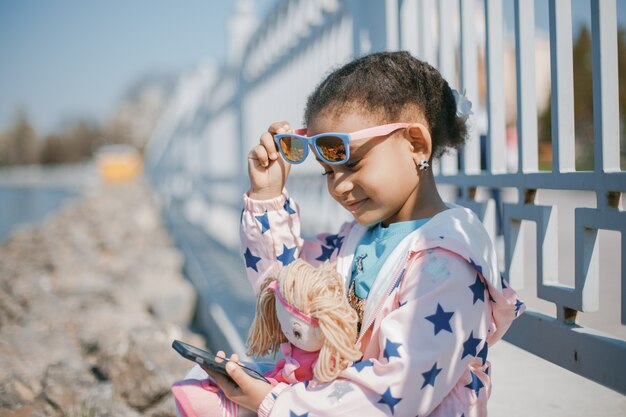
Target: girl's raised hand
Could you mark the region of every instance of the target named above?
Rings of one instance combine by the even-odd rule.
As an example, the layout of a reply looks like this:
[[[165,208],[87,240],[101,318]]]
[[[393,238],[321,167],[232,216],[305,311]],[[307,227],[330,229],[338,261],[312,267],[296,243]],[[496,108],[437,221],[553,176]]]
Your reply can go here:
[[[261,135],[259,145],[255,146],[249,153],[248,158],[248,172],[251,184],[250,198],[257,200],[265,200],[274,198],[280,196],[285,185],[290,169],[290,164],[285,161],[280,154],[274,142],[273,135],[279,133],[291,132],[292,130],[287,122],[283,121],[274,123],[267,129],[269,130]]]

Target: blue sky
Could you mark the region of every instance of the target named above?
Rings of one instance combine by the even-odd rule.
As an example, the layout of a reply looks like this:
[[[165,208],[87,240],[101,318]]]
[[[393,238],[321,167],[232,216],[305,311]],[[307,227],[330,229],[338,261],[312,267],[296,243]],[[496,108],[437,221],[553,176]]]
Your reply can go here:
[[[176,72],[192,68],[203,59],[213,59],[219,62],[225,58],[227,41],[227,21],[233,8],[232,0],[17,0],[0,0],[0,131],[7,129],[13,121],[18,108],[24,109],[37,130],[45,134],[58,127],[61,122],[82,116],[98,120],[110,114],[123,95],[134,82],[146,74]],[[588,17],[589,0],[573,0],[574,25]],[[259,17],[266,14],[276,0],[254,0]],[[618,0],[618,19],[622,25],[626,20],[626,0]],[[546,15],[538,10],[538,20]]]
[[[227,20],[233,8],[231,0],[61,0],[57,1],[35,0],[0,0],[0,131],[5,130],[13,121],[18,107],[24,108],[36,128],[44,133],[57,127],[60,121],[84,115],[97,120],[109,114],[131,84],[146,73],[175,72],[191,68],[204,59],[213,58],[220,62],[225,56],[227,40]],[[258,13],[265,13],[275,0],[255,0]]]

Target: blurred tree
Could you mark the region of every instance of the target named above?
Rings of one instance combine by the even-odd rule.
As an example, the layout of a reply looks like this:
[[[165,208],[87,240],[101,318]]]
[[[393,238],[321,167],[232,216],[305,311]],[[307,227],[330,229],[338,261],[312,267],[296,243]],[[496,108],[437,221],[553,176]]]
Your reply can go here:
[[[90,159],[98,148],[106,144],[128,144],[141,151],[145,146],[175,86],[177,78],[176,73],[145,76],[132,85],[112,116],[101,125],[85,119],[77,119],[60,129],[39,140],[24,111],[18,111],[14,124],[7,132],[0,132],[0,166],[35,163],[54,164],[81,162]]]
[[[592,39],[588,28],[583,26],[573,46],[575,139],[576,143],[576,170],[592,170],[594,166],[594,160],[593,103],[592,62]],[[626,164],[626,32],[623,28],[618,31],[618,89],[620,112],[620,149],[622,170]],[[545,111],[539,115],[538,122],[539,145],[541,149],[549,149],[552,139],[551,134],[551,105],[548,105]],[[550,152],[540,152],[540,169],[551,169]]]
[[[38,162],[38,150],[37,135],[31,124],[25,111],[19,109],[12,127],[0,137],[0,165],[7,165],[30,164]]]
[[[592,46],[591,35],[587,27],[583,26],[575,43],[573,49],[573,56],[574,102],[575,134],[575,140],[576,170],[593,170],[594,160],[593,101],[592,72]]]
[[[59,164],[65,162],[65,155],[63,139],[57,135],[48,135],[44,140],[42,146],[40,160],[42,164]]]
[[[72,123],[64,132],[50,135],[44,139],[41,152],[41,162],[45,164],[69,163],[86,161],[90,159],[95,151],[102,143],[102,137],[101,130],[97,124],[83,119],[79,119]]]
[[[0,132],[0,167],[7,165],[6,159],[7,157],[8,150],[9,134],[6,132]]]

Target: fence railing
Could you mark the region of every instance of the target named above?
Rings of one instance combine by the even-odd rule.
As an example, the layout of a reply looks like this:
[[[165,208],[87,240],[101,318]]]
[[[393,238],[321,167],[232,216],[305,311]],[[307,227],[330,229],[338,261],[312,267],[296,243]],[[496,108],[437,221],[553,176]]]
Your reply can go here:
[[[156,132],[147,155],[152,179],[165,204],[176,199],[190,204],[193,215],[217,239],[236,250],[240,196],[247,186],[246,154],[271,121],[286,120],[298,125],[307,95],[330,68],[372,51],[406,49],[437,67],[452,86],[464,91],[474,104],[470,125],[470,138],[461,152],[446,155],[436,164],[437,179],[447,197],[475,210],[502,249],[502,272],[514,288],[536,287],[531,296],[555,305],[556,315],[530,310],[517,321],[505,338],[510,342],[578,374],[626,394],[626,343],[621,335],[607,335],[580,324],[584,315],[600,308],[599,281],[620,292],[620,329],[626,322],[626,271],[623,260],[626,249],[626,216],[621,206],[621,196],[626,190],[626,176],[620,165],[620,119],[618,88],[616,0],[591,0],[593,119],[593,170],[577,172],[572,43],[572,3],[567,0],[548,0],[546,28],[535,22],[538,4],[532,1],[474,0],[280,0],[250,39],[239,66],[226,69],[214,76],[196,76],[183,81],[181,90]],[[326,196],[325,184],[315,163],[307,162],[292,171],[288,186],[303,208],[303,231],[308,234],[336,227],[349,217]],[[609,275],[600,277],[599,229],[621,233],[619,248],[608,248],[616,259]],[[548,167],[541,166],[546,139],[539,136],[538,116],[550,107],[552,159],[548,158]],[[573,225],[559,224],[559,214],[563,209],[573,210]],[[595,206],[579,206],[578,193],[594,194]],[[565,199],[542,203],[542,198],[564,190],[570,192]],[[568,243],[573,235],[574,251],[564,257],[558,246]],[[573,264],[573,279],[559,269],[563,264]],[[534,243],[527,240],[529,224],[534,226]],[[535,71],[539,63],[548,64],[550,71]],[[528,262],[529,253],[537,261]]]

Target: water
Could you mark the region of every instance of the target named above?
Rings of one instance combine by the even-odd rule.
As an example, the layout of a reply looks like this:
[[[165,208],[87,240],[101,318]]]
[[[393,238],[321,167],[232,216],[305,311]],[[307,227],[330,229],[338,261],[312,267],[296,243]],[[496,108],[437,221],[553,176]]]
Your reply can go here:
[[[77,196],[77,193],[64,188],[56,187],[0,187],[0,243],[4,242],[9,236],[14,231],[20,226],[34,224],[41,222],[46,216],[56,211],[65,202],[73,197]]]

